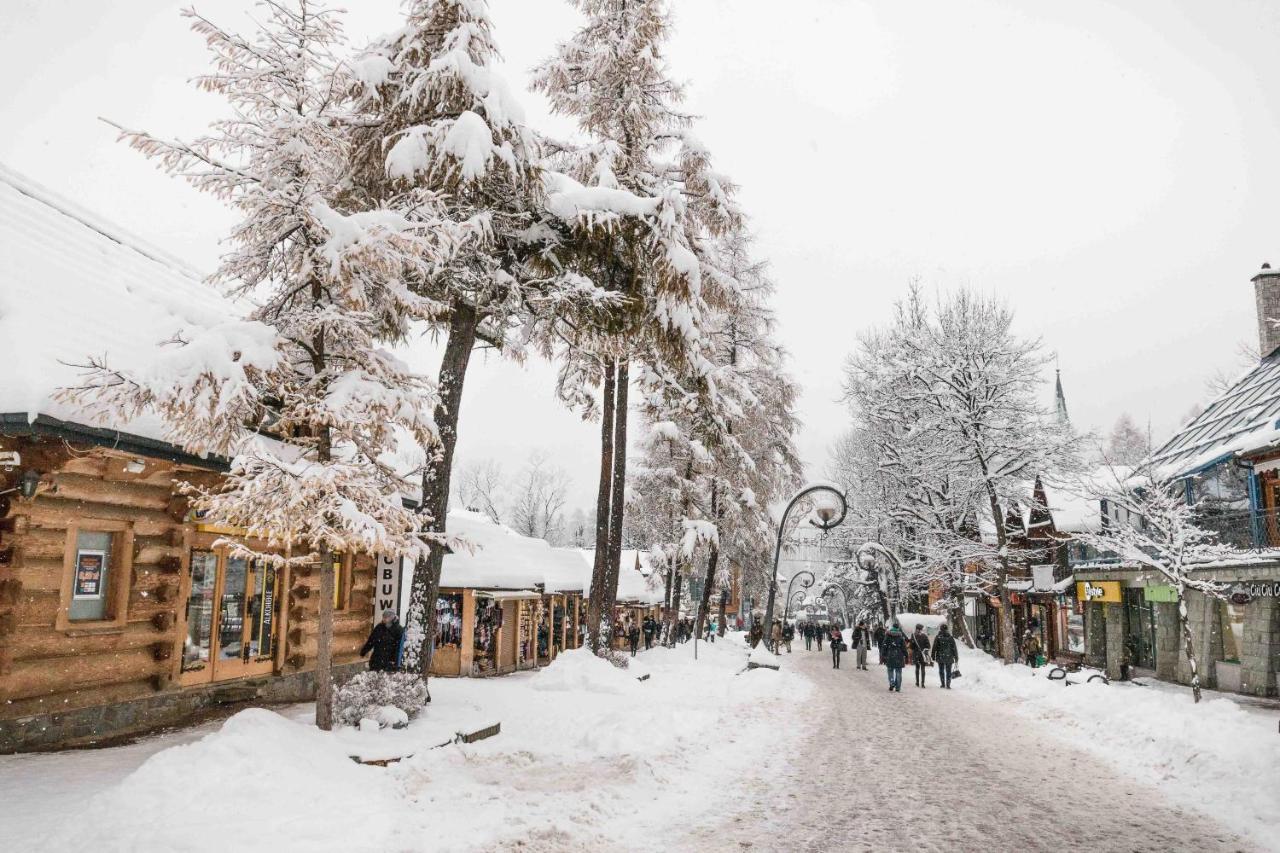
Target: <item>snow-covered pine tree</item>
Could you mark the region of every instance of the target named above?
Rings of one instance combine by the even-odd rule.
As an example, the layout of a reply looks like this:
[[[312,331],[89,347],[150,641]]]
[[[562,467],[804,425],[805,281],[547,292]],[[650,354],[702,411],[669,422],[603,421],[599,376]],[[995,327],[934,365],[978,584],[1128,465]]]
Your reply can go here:
[[[234,114],[213,124],[211,133],[188,143],[166,141],[143,132],[123,130],[122,137],[169,172],[228,203],[240,216],[212,282],[254,306],[247,317],[205,331],[181,330],[147,370],[126,375],[94,361],[84,384],[65,393],[72,400],[128,418],[152,409],[164,419],[171,440],[193,453],[214,453],[230,459],[230,472],[218,488],[186,487],[195,508],[211,521],[244,531],[229,542],[237,551],[265,559],[319,562],[319,632],[316,655],[317,726],[332,727],[331,649],[334,585],[332,554],[414,555],[436,538],[402,502],[403,483],[390,460],[402,452],[401,437],[424,447],[436,441],[430,413],[436,390],[380,346],[402,338],[413,320],[434,320],[442,306],[399,285],[404,278],[429,275],[441,254],[440,231],[426,214],[410,219],[393,211],[349,209],[351,126],[360,123],[344,93],[353,87],[337,54],[343,44],[339,13],[310,0],[262,2],[263,20],[253,35],[241,36],[187,11],[213,55],[214,71],[197,79],[200,88],[224,96]],[[264,541],[271,550],[254,553],[251,541]]]
[[[588,644],[596,651],[611,622],[624,522],[628,409],[632,361],[648,365],[690,363],[699,366],[705,298],[699,257],[690,243],[690,199],[677,175],[688,170],[689,145],[682,143],[690,118],[679,110],[683,92],[667,72],[662,50],[671,24],[665,3],[658,0],[571,0],[585,14],[585,24],[535,71],[534,86],[548,96],[554,111],[573,118],[590,141],[584,146],[564,146],[553,161],[564,174],[553,177],[547,207],[571,227],[572,238],[559,255],[563,264],[618,297],[608,309],[563,317],[542,339],[563,358],[559,381],[561,397],[601,416],[601,461],[596,520],[596,562],[588,608]],[[588,389],[601,388],[598,402]]]
[[[1199,526],[1196,517],[1201,508],[1187,500],[1185,484],[1179,481],[1159,481],[1147,470],[1132,474],[1126,469],[1110,468],[1105,481],[1084,484],[1090,497],[1105,501],[1130,521],[1109,523],[1101,532],[1078,534],[1080,539],[1103,553],[1116,555],[1122,562],[1153,571],[1175,589],[1178,620],[1191,675],[1190,685],[1195,703],[1201,700],[1201,683],[1194,636],[1187,609],[1187,592],[1193,592],[1217,600],[1226,598],[1230,585],[1196,574],[1205,564],[1239,555],[1233,547],[1216,541],[1216,534]]]
[[[360,132],[356,155],[357,185],[376,202],[413,219],[421,209],[431,218],[441,210],[460,239],[452,255],[435,274],[409,282],[410,288],[445,306],[436,330],[444,332],[444,350],[438,378],[440,397],[434,413],[440,440],[429,451],[421,476],[421,509],[432,531],[444,533],[465,378],[471,353],[479,341],[517,359],[524,355],[522,325],[531,314],[556,314],[561,298],[591,301],[599,294],[589,283],[537,262],[553,232],[542,223],[542,186],[536,138],[526,126],[522,107],[494,67],[498,57],[486,0],[414,0],[407,5],[405,27],[367,49],[354,65],[361,82],[357,91],[363,110],[373,119]],[[426,629],[438,592],[444,549],[434,548],[416,565],[410,594],[405,663],[426,675],[433,652],[434,633]]]

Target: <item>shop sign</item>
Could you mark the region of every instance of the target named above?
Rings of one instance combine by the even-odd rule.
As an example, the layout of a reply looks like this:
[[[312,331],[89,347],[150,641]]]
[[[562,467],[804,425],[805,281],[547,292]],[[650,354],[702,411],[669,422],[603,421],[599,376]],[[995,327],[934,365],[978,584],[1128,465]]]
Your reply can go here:
[[[1148,602],[1163,603],[1176,603],[1178,598],[1176,588],[1170,585],[1149,585],[1144,588],[1144,600]]]
[[[106,558],[106,552],[102,550],[94,550],[84,549],[77,552],[73,594],[74,599],[98,599],[103,597],[102,584],[103,570]]]
[[[1272,581],[1238,583],[1233,586],[1229,594],[1229,598],[1232,603],[1239,605],[1246,604],[1257,598],[1268,597],[1280,598],[1280,580]]]
[[[1079,601],[1090,603],[1120,603],[1122,600],[1120,583],[1116,581],[1077,582],[1077,597]]]
[[[405,558],[380,556],[378,560],[374,599],[373,624],[378,624],[381,620],[383,611],[390,608],[400,614],[403,568]]]

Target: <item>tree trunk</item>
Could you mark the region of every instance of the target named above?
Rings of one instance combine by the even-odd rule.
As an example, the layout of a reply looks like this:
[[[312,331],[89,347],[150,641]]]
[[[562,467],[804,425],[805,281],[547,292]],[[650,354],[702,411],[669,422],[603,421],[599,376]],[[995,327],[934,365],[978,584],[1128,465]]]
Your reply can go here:
[[[661,642],[664,645],[668,645],[670,641],[670,618],[672,597],[673,583],[675,573],[673,564],[668,564],[666,571],[664,597],[664,608],[663,631]]]
[[[1006,664],[1012,664],[1014,660],[1014,626],[1012,612],[1012,605],[1007,585],[1009,573],[1008,547],[1003,515],[993,486],[987,478],[985,484],[989,501],[989,506],[997,538],[998,554],[998,565],[997,578],[1000,608],[1001,642],[1000,646],[1001,656]],[[986,472],[986,464],[980,460],[982,470],[985,478]]]
[[[332,554],[327,548],[321,547],[319,551],[320,566],[319,579],[319,621],[317,638],[315,678],[316,684],[316,724],[319,729],[329,732],[333,727],[333,699],[332,664],[333,612],[335,580]]]
[[[718,627],[718,635],[722,637],[726,634],[727,601],[729,590],[722,587],[720,597],[718,614],[719,618]]]
[[[1197,659],[1195,653],[1193,634],[1190,627],[1183,587],[1177,586],[1177,604],[1180,628],[1182,633],[1191,676],[1190,685],[1193,695],[1194,702],[1198,704],[1201,700],[1201,690]]]
[[[675,645],[677,641],[677,625],[679,621],[680,606],[682,591],[683,574],[676,565],[673,569],[674,578],[671,608],[668,619],[669,625],[668,629],[671,645]]]
[[[601,644],[601,633],[604,611],[608,553],[610,537],[611,503],[612,490],[615,376],[613,359],[605,361],[601,408],[601,460],[597,500],[594,562],[587,613],[587,643],[593,654],[599,655],[603,649],[608,649],[608,636]]]
[[[426,527],[429,532],[445,533],[453,459],[457,442],[460,407],[470,356],[474,348],[479,317],[474,307],[460,301],[454,304],[438,379],[439,398],[433,413],[440,443],[423,473],[420,512],[431,517]],[[406,624],[410,641],[405,644],[404,669],[417,671],[426,682],[434,652],[434,625],[435,605],[438,598],[444,553],[443,547],[431,545],[426,556],[417,560],[412,580],[409,607]]]
[[[629,363],[626,359],[618,361],[615,391],[615,401],[612,470],[612,486],[609,528],[609,546],[604,605],[604,616],[607,626],[611,631],[619,581],[624,521],[626,472],[629,376]]]
[[[700,637],[703,633],[708,613],[711,590],[713,586],[718,563],[718,545],[713,544],[709,552],[705,577],[698,609],[698,616],[695,631]]]

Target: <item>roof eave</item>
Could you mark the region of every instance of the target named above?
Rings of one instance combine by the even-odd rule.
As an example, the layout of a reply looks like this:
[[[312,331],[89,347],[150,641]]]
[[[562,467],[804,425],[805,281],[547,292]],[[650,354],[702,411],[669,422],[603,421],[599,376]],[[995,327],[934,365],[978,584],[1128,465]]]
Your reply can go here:
[[[177,464],[217,471],[226,471],[229,466],[227,460],[216,456],[201,457],[187,452],[169,443],[124,432],[62,420],[38,413],[32,418],[31,413],[21,412],[0,413],[0,435],[25,435],[56,438],[115,449],[145,457],[163,459]]]

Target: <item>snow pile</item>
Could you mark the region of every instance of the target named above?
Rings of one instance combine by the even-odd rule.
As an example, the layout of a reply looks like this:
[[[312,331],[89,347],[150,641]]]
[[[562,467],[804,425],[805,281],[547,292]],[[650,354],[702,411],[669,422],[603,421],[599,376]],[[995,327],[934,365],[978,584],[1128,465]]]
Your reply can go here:
[[[961,648],[960,668],[964,674],[954,687],[1014,707],[1020,713],[1047,721],[1056,735],[1092,753],[1132,777],[1155,786],[1180,805],[1206,813],[1234,830],[1251,835],[1266,847],[1280,839],[1280,812],[1275,807],[1280,784],[1280,736],[1276,736],[1276,714],[1246,707],[1225,696],[1211,697],[1195,705],[1188,689],[1161,684],[1087,683],[1085,674],[1073,675],[1074,686],[1047,679],[1048,668],[1034,670],[1022,665],[1003,666],[993,658]]]
[[[768,650],[762,641],[751,653],[749,657],[749,664],[757,667],[761,667],[777,670],[781,667],[781,660],[779,656],[774,654]]]
[[[265,850],[271,846],[326,851],[354,848],[337,841],[357,826],[364,843],[381,848],[376,839],[388,832],[384,822],[352,820],[367,803],[394,798],[394,784],[376,768],[359,765],[332,747],[332,739],[324,733],[264,709],[247,709],[228,719],[219,731],[193,743],[156,753],[122,783],[78,806],[75,821],[50,815],[45,827],[54,829],[41,848],[53,850],[125,849],[220,850]]]
[[[625,694],[637,692],[641,686],[631,669],[620,669],[602,658],[595,656],[586,647],[561,653],[532,685],[533,689],[543,691],[576,691],[590,693]]]
[[[754,792],[755,772],[771,752],[789,750],[800,735],[777,724],[812,688],[795,672],[742,672],[749,653],[738,634],[712,644],[699,644],[697,661],[691,644],[642,652],[625,671],[576,651],[564,654],[550,668],[497,679],[458,679],[433,682],[433,702],[403,729],[318,731],[310,724],[311,706],[298,706],[283,715],[259,709],[242,712],[199,741],[162,750],[105,790],[106,774],[94,774],[91,787],[80,782],[82,762],[117,762],[116,780],[140,759],[136,746],[60,755],[0,757],[0,802],[27,804],[21,809],[0,809],[0,834],[15,849],[171,849],[187,851],[367,850],[640,849],[677,826],[725,813]],[[453,744],[453,732],[474,730],[500,722],[500,735],[471,744]],[[356,764],[350,755],[408,758],[385,768]],[[77,794],[76,820],[66,820],[66,790]]]
[[[927,634],[931,637],[936,635],[940,627],[948,621],[946,615],[933,614],[901,613],[896,616],[903,631],[909,637],[915,630],[915,626],[923,623]]]

